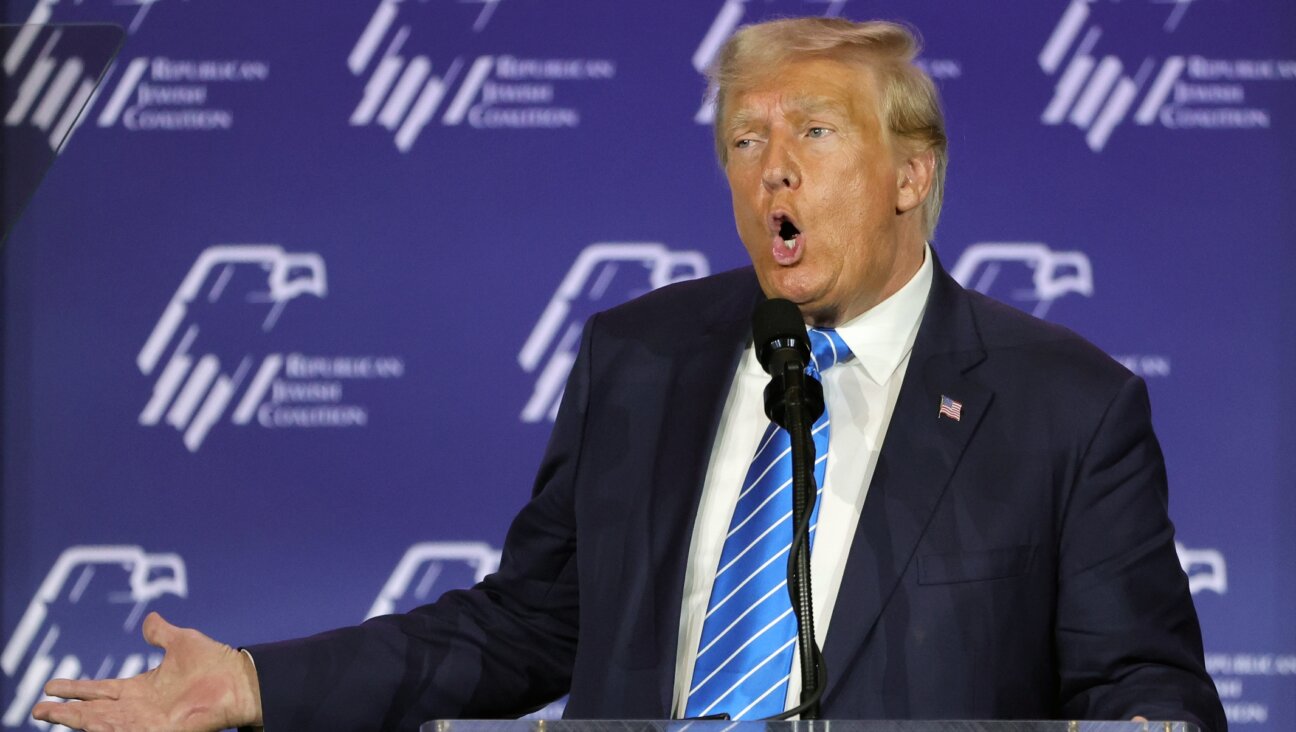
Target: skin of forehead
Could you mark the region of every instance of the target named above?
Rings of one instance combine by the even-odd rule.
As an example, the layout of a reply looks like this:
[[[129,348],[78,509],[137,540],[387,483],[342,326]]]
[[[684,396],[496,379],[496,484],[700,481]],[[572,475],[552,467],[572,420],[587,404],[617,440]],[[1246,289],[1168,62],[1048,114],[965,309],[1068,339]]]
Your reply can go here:
[[[883,117],[877,87],[877,73],[865,64],[828,58],[814,58],[783,63],[732,94],[733,110],[725,127],[727,133],[731,135],[746,127],[750,127],[765,122],[766,105],[752,102],[752,95],[777,94],[779,105],[784,112],[812,117],[818,114],[833,113],[853,122],[865,121],[875,127]],[[818,75],[815,80],[822,83],[828,93],[805,91],[794,88],[782,91],[792,82],[786,78],[801,67],[810,65],[825,66],[835,69],[832,73]],[[867,99],[872,102],[872,114],[860,114],[867,106],[860,103]]]

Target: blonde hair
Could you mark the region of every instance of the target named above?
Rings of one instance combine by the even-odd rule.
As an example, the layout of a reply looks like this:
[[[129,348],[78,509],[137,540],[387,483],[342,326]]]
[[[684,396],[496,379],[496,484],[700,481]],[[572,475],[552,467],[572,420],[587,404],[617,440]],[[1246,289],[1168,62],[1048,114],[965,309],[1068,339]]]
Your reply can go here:
[[[714,128],[716,149],[721,165],[727,164],[728,146],[723,129],[728,98],[767,77],[772,71],[789,62],[807,58],[824,58],[861,65],[875,71],[881,89],[883,118],[890,133],[900,139],[909,154],[932,151],[935,162],[931,186],[922,215],[926,235],[930,238],[936,227],[942,204],[948,145],[938,94],[929,76],[913,62],[921,47],[917,36],[903,25],[885,21],[854,22],[837,18],[807,17],[776,20],[742,27],[727,41],[708,73],[716,104]]]

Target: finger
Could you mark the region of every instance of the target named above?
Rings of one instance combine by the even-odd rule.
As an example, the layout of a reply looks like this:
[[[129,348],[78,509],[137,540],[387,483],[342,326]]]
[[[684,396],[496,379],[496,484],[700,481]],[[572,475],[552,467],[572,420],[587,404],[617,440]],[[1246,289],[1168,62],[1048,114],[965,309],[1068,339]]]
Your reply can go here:
[[[65,699],[88,700],[118,699],[120,695],[120,680],[112,679],[94,681],[87,680],[54,679],[45,684],[44,691],[47,695]]]
[[[84,729],[84,720],[80,709],[81,703],[70,703],[40,702],[33,707],[32,715],[35,719],[67,727],[73,729]]]
[[[110,732],[114,730],[138,730],[156,727],[139,718],[124,717],[110,705],[114,702],[93,701],[88,702],[50,703],[45,701],[33,707],[33,717],[76,730],[83,730],[87,732]]]
[[[146,617],[143,623],[143,636],[150,645],[166,649],[173,641],[181,629],[169,623],[156,612],[150,612]]]

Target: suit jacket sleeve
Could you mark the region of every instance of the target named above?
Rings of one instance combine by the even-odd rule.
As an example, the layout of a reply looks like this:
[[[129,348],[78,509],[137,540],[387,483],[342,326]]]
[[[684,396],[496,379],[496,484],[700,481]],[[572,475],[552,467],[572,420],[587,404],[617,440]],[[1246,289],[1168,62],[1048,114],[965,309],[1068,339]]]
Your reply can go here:
[[[1152,428],[1146,387],[1141,379],[1131,376],[1114,398],[1080,462],[1072,494],[1066,497],[1059,540],[1059,581],[1056,628],[1063,717],[1085,719],[1127,719],[1133,716],[1193,721],[1206,730],[1224,732],[1226,724],[1218,697],[1202,664],[1201,634],[1185,576],[1178,565],[1167,508],[1167,482],[1163,458]]]
[[[449,592],[434,603],[403,614],[378,617],[356,626],[296,640],[249,647],[259,675],[265,728],[270,732],[301,729],[324,730],[414,730],[428,719],[519,716],[561,696],[569,686],[576,645],[578,616],[573,479],[578,468],[588,393],[592,318],[585,333],[530,501],[513,522],[506,538],[499,571],[469,590]]]

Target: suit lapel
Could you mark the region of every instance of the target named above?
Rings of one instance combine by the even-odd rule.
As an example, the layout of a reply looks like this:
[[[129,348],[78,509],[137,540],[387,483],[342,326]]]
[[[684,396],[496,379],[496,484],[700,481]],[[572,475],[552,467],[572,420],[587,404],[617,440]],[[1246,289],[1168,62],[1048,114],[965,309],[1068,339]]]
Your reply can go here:
[[[834,671],[850,668],[868,643],[882,611],[898,585],[968,443],[992,401],[993,393],[970,377],[969,373],[985,356],[966,295],[936,261],[932,289],[849,554],[824,651],[831,681]],[[961,419],[955,420],[939,414],[942,396],[961,403]],[[830,686],[823,702],[831,704],[839,688]]]

